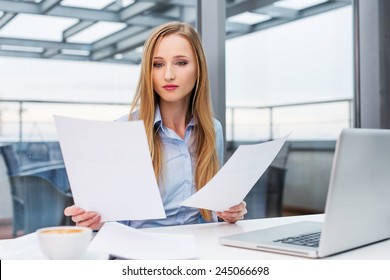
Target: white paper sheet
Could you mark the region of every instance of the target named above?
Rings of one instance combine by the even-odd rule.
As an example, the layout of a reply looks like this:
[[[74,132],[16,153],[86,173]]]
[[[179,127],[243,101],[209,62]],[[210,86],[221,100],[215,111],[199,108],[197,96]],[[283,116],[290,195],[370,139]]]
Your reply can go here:
[[[89,250],[105,252],[120,258],[145,260],[152,259],[158,260],[179,259],[192,259],[199,258],[196,247],[194,235],[187,235],[156,233],[145,232],[141,230],[132,228],[116,222],[110,222],[104,224],[92,241],[89,247]]]
[[[120,122],[108,122],[76,119],[60,116],[54,116],[61,148],[74,199],[76,205],[86,210],[99,212],[103,221],[157,219],[166,217],[153,169],[144,126],[142,121]]]
[[[38,233],[34,232],[20,237],[4,240],[0,240],[0,259],[3,260],[47,260],[40,248],[37,234]],[[108,253],[92,251],[88,249],[82,259],[89,260],[107,260],[109,257]]]
[[[203,188],[183,202],[181,205],[191,207],[207,209],[215,211],[224,211],[235,205],[239,204],[246,196],[257,181],[272,162],[284,144],[288,136],[282,138],[264,143],[249,145],[240,145],[235,152],[229,159],[221,169]]]
[[[31,234],[25,235],[20,237],[6,240],[0,240],[0,259],[18,260],[29,259],[46,259],[40,249],[36,232]]]

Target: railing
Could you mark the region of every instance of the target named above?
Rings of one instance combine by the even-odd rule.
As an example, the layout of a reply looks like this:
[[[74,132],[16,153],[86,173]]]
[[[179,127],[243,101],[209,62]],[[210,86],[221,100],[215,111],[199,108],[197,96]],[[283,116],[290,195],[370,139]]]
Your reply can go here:
[[[353,127],[353,99],[349,98],[342,99],[335,99],[322,101],[294,103],[266,106],[227,106],[227,122],[226,126],[229,133],[227,131],[227,138],[233,141],[237,140],[236,129],[241,125],[237,119],[237,113],[239,110],[243,110],[247,112],[250,110],[259,112],[263,112],[263,116],[259,116],[255,126],[262,129],[264,133],[261,140],[271,140],[277,137],[280,137],[283,132],[278,133],[275,133],[278,127],[285,125],[289,127],[283,133],[290,132],[296,126],[307,124],[311,121],[311,125],[319,125],[323,123],[334,125],[337,123],[339,127]],[[305,111],[304,106],[307,108],[312,107],[306,119],[302,119],[297,122],[289,121],[294,114],[294,112],[284,113],[283,119],[279,118],[279,120],[275,122],[275,114],[281,115],[283,110],[287,111],[287,109],[295,109],[295,114],[301,114]],[[336,108],[331,108],[325,109],[326,114],[321,115],[321,113],[316,110],[317,116],[310,115],[310,112],[318,109],[318,106],[325,106],[336,105],[339,110],[335,112]],[[321,120],[317,117],[324,117],[329,119]],[[251,121],[255,121],[256,116],[252,116]],[[245,119],[240,123],[245,124]],[[345,105],[340,109],[340,105]],[[316,139],[315,135],[311,139]],[[262,117],[263,122],[259,121]],[[278,110],[278,114],[274,112]]]
[[[26,112],[25,104],[46,105],[64,105],[77,106],[81,105],[90,106],[126,106],[126,108],[129,108],[129,103],[113,102],[101,102],[79,101],[63,101],[41,100],[22,100],[4,99],[0,99],[0,106],[5,103],[10,103],[18,105],[17,110],[17,120],[15,120],[15,115],[10,123],[16,121],[18,124],[18,137],[14,137],[14,140],[21,142],[25,140],[23,136],[24,136],[24,127],[26,123],[32,123],[36,124],[37,122],[33,120],[26,121],[23,116]],[[0,128],[7,123],[3,119],[3,114],[1,106],[0,109]],[[43,123],[48,121],[46,120],[38,123]],[[2,136],[0,131],[0,143]],[[54,115],[59,112],[53,112]]]
[[[352,99],[345,98],[321,101],[295,103],[267,106],[227,106],[226,115],[227,141],[250,140],[268,140],[276,138],[286,131],[291,131],[294,127],[305,126],[319,126],[321,123],[330,126],[353,127],[353,108]],[[38,112],[48,110],[45,120],[40,120],[34,119],[32,115],[28,118],[24,116],[30,111],[33,107],[27,108],[26,104],[41,105],[58,105],[73,106],[72,109],[76,106],[95,106],[92,110],[84,110],[92,118],[99,116],[104,112],[109,110],[96,110],[96,106],[119,106],[123,107],[124,113],[128,111],[129,103],[113,102],[53,101],[41,100],[22,100],[2,99],[0,102],[0,128],[11,123],[17,124],[17,128],[14,135],[8,135],[8,140],[13,137],[13,141],[25,141],[26,132],[24,131],[27,124],[34,125],[40,125],[49,124],[55,135],[55,129],[52,120],[49,120],[49,115],[58,113],[57,111],[49,113],[51,106],[40,110]],[[9,103],[18,105],[13,110],[18,112],[10,118],[5,118],[4,113],[4,104]],[[254,132],[256,134],[252,138],[243,136],[237,133],[238,129]],[[343,105],[341,110],[334,107],[327,108],[323,114],[318,112],[320,107],[333,106],[333,104],[337,106]],[[291,120],[299,114],[303,114],[302,118],[294,121]],[[0,131],[0,142],[4,141],[1,129]],[[319,115],[326,116],[327,119],[318,119]],[[117,110],[111,110],[118,117]],[[332,120],[331,116],[336,116]],[[308,115],[305,117],[305,111]]]

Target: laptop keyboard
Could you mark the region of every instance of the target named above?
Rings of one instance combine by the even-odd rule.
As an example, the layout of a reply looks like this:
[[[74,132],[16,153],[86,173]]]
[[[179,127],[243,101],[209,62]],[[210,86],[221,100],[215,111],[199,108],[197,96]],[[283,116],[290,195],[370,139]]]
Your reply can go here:
[[[315,233],[303,234],[297,236],[293,236],[276,240],[273,241],[275,242],[279,242],[289,244],[299,245],[303,246],[312,247],[318,247],[321,234],[321,232],[313,232]]]

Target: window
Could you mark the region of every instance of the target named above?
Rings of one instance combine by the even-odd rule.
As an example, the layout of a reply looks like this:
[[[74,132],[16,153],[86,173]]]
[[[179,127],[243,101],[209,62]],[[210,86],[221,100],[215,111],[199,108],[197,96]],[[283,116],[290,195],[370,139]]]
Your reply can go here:
[[[351,123],[351,112],[353,92],[353,77],[352,10],[351,5],[338,9],[312,16],[229,40],[226,41],[227,125],[227,140],[265,140],[282,136],[292,132],[290,139],[335,139],[342,128],[349,127]]]

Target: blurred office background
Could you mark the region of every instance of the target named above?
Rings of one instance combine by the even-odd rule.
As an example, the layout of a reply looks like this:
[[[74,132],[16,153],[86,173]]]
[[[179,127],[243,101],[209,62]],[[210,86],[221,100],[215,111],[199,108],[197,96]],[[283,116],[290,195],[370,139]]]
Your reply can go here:
[[[201,34],[208,60],[215,113],[224,125],[226,136],[226,160],[239,145],[268,141],[291,133],[281,152],[247,197],[249,213],[246,218],[259,218],[323,212],[336,140],[342,129],[352,127],[373,127],[390,128],[388,81],[388,29],[389,23],[384,14],[390,7],[384,0],[183,0],[161,1],[157,0],[0,0],[0,140],[2,155],[0,159],[0,239],[21,235],[45,224],[69,224],[69,220],[63,217],[60,209],[73,202],[53,120],[53,114],[99,120],[110,121],[127,113],[138,80],[143,43],[153,27],[168,21],[184,21],[193,24]]]

